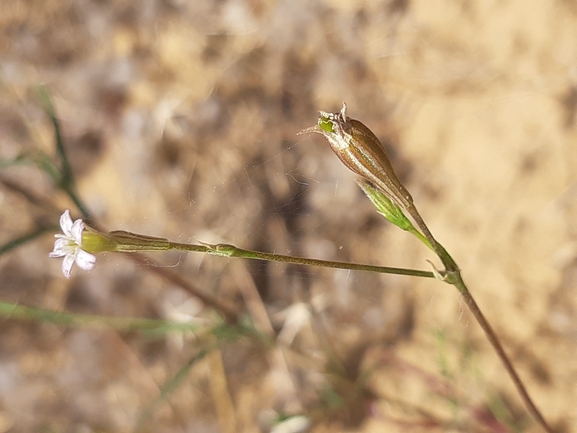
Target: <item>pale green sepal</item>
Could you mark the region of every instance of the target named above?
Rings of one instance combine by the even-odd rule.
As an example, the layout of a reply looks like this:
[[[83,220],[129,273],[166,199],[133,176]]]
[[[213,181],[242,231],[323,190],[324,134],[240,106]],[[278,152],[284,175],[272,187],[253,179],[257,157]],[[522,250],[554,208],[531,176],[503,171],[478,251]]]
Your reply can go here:
[[[392,223],[406,231],[416,230],[411,222],[403,213],[401,209],[379,190],[366,180],[362,179],[356,179],[357,183],[359,186],[371,201],[379,213]]]
[[[405,216],[400,207],[395,204],[384,194],[369,182],[363,179],[356,179],[357,183],[373,204],[377,209],[378,213],[385,217],[389,221],[400,228],[411,233],[415,236],[429,248],[434,250],[428,239],[417,230],[409,219]]]
[[[112,252],[117,250],[117,243],[114,239],[109,236],[94,229],[84,224],[84,229],[82,233],[82,238],[81,249],[89,253],[94,254],[102,252]]]
[[[170,249],[170,244],[167,239],[142,235],[124,231],[115,231],[105,234],[85,225],[85,228],[82,235],[82,249],[93,254],[103,252],[132,252],[155,251],[164,251]]]

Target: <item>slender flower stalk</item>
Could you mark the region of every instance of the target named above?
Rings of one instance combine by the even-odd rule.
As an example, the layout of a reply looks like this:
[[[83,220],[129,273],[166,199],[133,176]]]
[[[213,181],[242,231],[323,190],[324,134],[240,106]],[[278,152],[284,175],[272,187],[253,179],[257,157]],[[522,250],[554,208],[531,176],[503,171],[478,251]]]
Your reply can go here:
[[[436,241],[414,205],[413,198],[397,177],[384,147],[377,138],[364,124],[347,116],[345,103],[339,113],[328,113],[321,110],[317,125],[306,129],[300,133],[319,133],[326,138],[332,150],[350,170],[362,177],[358,183],[381,214],[396,225],[418,237],[421,241],[435,252],[446,269],[438,272],[433,265],[434,273],[438,279],[456,287],[467,306],[483,330],[512,380],[528,410],[547,432],[553,431],[533,402],[497,336],[475,301],[464,281],[457,264],[441,244]],[[403,214],[403,210],[407,210],[423,234],[417,232]]]
[[[73,223],[67,209],[61,217],[61,227],[64,233],[56,235],[57,239],[53,252],[48,255],[52,257],[64,257],[63,268],[64,275],[69,279],[71,266],[75,263],[82,269],[87,270],[93,269],[96,259],[93,254],[101,252],[137,252],[182,251],[204,253],[224,257],[234,257],[332,268],[432,278],[436,277],[433,272],[399,268],[305,258],[291,256],[244,249],[228,244],[192,244],[172,242],[165,238],[155,237],[123,231],[113,231],[106,234],[98,231],[84,224],[81,220],[77,220]]]

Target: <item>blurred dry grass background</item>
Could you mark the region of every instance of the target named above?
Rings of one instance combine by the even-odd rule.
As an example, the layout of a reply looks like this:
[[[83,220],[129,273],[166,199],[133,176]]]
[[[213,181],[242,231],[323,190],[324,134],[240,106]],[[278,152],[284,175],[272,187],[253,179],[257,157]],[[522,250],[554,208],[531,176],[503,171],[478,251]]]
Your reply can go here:
[[[13,0],[0,5],[0,158],[10,158],[37,147],[53,154],[53,132],[34,90],[42,83],[51,91],[82,194],[97,218],[108,227],[184,241],[227,242],[242,247],[302,256],[423,269],[431,255],[415,241],[380,218],[322,139],[295,135],[316,122],[316,110],[336,111],[345,100],[351,116],[366,123],[386,145],[429,227],[456,259],[482,309],[496,329],[540,408],[559,432],[577,431],[577,205],[577,3],[570,0],[444,1],[412,0],[355,1],[177,0]],[[266,410],[305,412],[315,420],[311,431],[492,431],[486,408],[506,406],[521,431],[540,431],[531,424],[503,368],[454,291],[435,281],[249,262],[197,255],[168,254],[158,259],[205,289],[245,310],[242,294],[256,288],[277,333],[282,329],[287,309],[311,298],[336,351],[350,371],[373,367],[361,399],[336,412],[318,403],[328,378],[319,331],[306,325],[291,344],[310,358],[273,355],[242,338],[203,360],[144,426],[136,424],[143,410],[158,396],[160,386],[194,354],[191,335],[146,340],[143,336],[2,320],[0,335],[0,432],[133,432],[259,432]],[[71,281],[63,279],[58,261],[47,259],[53,240],[48,236],[0,258],[0,299],[57,310],[128,317],[209,320],[213,314],[181,290],[118,255],[104,255],[90,274],[74,269]],[[0,191],[0,242],[6,242],[42,222],[55,222],[60,211],[72,206],[36,168],[19,167],[3,170]],[[54,206],[37,206],[7,185],[6,181],[23,185]]]

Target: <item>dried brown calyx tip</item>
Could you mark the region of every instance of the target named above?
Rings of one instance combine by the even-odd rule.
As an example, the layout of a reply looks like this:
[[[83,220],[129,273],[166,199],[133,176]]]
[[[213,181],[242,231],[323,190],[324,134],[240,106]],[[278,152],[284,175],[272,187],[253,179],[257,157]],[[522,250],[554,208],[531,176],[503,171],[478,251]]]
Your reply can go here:
[[[407,209],[412,206],[413,202],[412,196],[401,183],[394,170],[384,147],[375,135],[362,123],[347,116],[347,107],[344,102],[342,109],[337,113],[328,113],[321,110],[317,125],[301,131],[301,133],[320,133],[326,138],[333,151],[346,166],[355,173],[373,184],[402,209]]]

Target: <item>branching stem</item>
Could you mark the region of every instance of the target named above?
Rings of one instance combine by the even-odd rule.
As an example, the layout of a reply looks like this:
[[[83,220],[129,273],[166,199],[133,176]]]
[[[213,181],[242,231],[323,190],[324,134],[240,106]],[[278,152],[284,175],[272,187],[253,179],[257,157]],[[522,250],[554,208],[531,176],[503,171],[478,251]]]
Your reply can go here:
[[[463,279],[457,264],[441,244],[437,242],[424,222],[415,206],[411,205],[407,210],[427,239],[430,244],[431,248],[438,256],[445,267],[445,271],[441,273],[443,281],[456,287],[473,316],[481,327],[490,343],[500,359],[514,384],[524,403],[527,409],[543,428],[547,433],[553,433],[553,431],[544,418],[530,396],[524,384],[505,351],[497,335],[487,320],[470,292]]]

